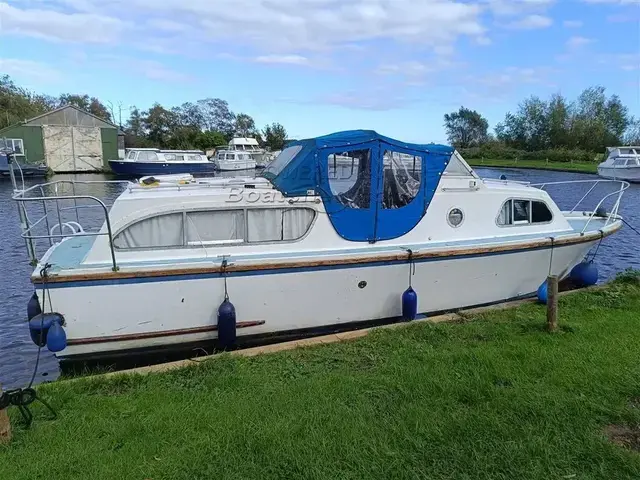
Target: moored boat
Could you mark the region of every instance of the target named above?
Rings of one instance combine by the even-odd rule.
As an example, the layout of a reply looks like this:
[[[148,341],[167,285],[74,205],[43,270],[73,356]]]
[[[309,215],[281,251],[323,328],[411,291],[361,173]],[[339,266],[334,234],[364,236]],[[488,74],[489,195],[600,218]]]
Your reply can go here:
[[[256,168],[256,160],[248,153],[234,150],[222,149],[217,152],[213,160],[217,170],[224,171],[251,170]]]
[[[607,159],[598,165],[598,174],[603,178],[635,182],[640,182],[640,147],[627,146],[629,147],[607,147]]]
[[[152,148],[134,148],[128,150],[125,159],[109,160],[110,167],[115,174],[126,176],[139,176],[189,173],[190,174],[203,174],[215,172],[215,164],[209,160],[203,152],[196,150],[164,150]]]
[[[63,362],[222,342],[223,346],[238,340],[331,327],[342,328],[368,321],[392,321],[405,317],[403,301],[420,315],[529,296],[552,274],[564,279],[598,241],[622,228],[618,209],[626,182],[598,181],[616,187],[590,210],[580,209],[588,194],[571,210],[561,211],[544,187],[509,181],[481,179],[451,146],[405,143],[368,131],[349,131],[290,143],[258,178],[157,178],[137,183],[128,182],[110,209],[96,197],[74,195],[76,203],[90,202],[105,213],[105,222],[96,230],[83,229],[74,213],[70,222],[55,207],[45,219],[25,224],[24,236],[37,264],[31,278],[39,291],[46,290],[47,306],[57,315],[49,320],[55,331],[52,349]],[[56,203],[54,192],[66,192],[62,181],[22,190],[13,197],[21,207],[32,201]],[[52,246],[40,257],[32,243],[39,239],[37,227],[60,234],[47,236]],[[330,175],[330,168],[338,159],[354,170],[350,176]],[[34,312],[30,324],[33,330],[44,324]],[[55,340],[62,330],[66,338],[63,348]],[[578,183],[590,187],[593,181]]]

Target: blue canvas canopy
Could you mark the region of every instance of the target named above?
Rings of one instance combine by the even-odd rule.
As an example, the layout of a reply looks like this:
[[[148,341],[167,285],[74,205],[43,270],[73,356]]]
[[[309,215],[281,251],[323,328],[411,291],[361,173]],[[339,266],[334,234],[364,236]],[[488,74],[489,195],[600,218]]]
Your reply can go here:
[[[402,236],[416,226],[426,212],[438,185],[442,174],[454,151],[453,147],[434,144],[411,144],[386,137],[369,130],[355,130],[335,133],[315,138],[291,142],[262,174],[285,196],[293,197],[319,194],[322,199],[333,226],[339,235],[348,240],[373,242]]]

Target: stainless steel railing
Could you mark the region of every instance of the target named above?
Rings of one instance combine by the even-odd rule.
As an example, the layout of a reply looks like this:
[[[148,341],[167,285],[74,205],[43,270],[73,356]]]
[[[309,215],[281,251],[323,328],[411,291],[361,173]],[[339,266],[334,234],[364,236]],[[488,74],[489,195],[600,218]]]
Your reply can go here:
[[[10,172],[14,191],[12,199],[17,203],[21,227],[21,236],[25,241],[30,262],[34,265],[38,264],[37,242],[47,240],[50,247],[68,237],[89,237],[108,236],[112,268],[115,272],[118,268],[113,242],[113,238],[109,211],[110,205],[93,195],[77,194],[77,187],[81,185],[114,184],[129,185],[128,181],[93,181],[61,180],[34,185],[28,188],[18,188],[14,172],[11,168]],[[86,209],[98,209],[102,214],[98,219],[100,224],[96,231],[85,230],[81,223],[80,211]],[[29,204],[41,205],[43,214],[34,219],[30,218]],[[68,201],[73,202],[73,206],[65,206],[60,204]],[[80,205],[79,201],[89,202]],[[70,194],[64,193],[70,189]],[[106,231],[102,230],[106,225]]]
[[[606,201],[611,198],[615,197],[611,210],[607,212],[607,219],[605,222],[605,227],[618,218],[618,213],[621,199],[625,191],[629,188],[630,184],[625,181],[596,179],[598,180],[575,180],[550,182],[535,184],[530,184],[531,187],[538,188],[543,190],[549,186],[553,186],[575,184],[592,184],[585,194],[578,201],[567,213],[571,214],[578,210],[581,205],[583,205],[594,191],[598,185],[620,185],[615,190],[603,196],[597,203],[596,207],[592,210],[587,210],[590,214],[588,219],[581,233],[585,232],[594,217],[601,217],[599,211]]]

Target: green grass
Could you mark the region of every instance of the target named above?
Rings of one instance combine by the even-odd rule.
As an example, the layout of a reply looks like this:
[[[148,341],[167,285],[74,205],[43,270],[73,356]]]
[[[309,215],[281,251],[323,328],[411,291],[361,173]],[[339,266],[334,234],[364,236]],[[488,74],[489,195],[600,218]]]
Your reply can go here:
[[[30,431],[20,428],[17,412],[13,411],[14,441],[7,447],[0,447],[0,479],[329,479],[563,479],[640,479],[640,454],[609,442],[604,433],[608,425],[640,426],[640,288],[637,275],[631,274],[605,289],[563,296],[560,303],[560,333],[545,332],[545,307],[535,304],[484,314],[469,322],[445,324],[416,323],[401,329],[379,330],[359,340],[249,358],[224,355],[203,364],[170,372],[140,376],[97,377],[49,384],[38,390],[59,412],[58,420],[47,420],[41,408]]]
[[[545,159],[535,160],[519,160],[487,159],[467,159],[468,163],[473,166],[480,167],[494,167],[539,169],[587,173],[597,173],[597,169],[598,163],[594,162],[585,163],[573,162],[555,162],[551,161],[547,162]]]

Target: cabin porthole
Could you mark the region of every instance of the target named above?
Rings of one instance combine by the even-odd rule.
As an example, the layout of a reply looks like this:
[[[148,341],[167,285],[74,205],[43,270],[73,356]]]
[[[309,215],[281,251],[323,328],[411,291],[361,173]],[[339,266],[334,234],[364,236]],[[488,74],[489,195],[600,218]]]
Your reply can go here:
[[[453,208],[448,212],[447,220],[450,226],[455,228],[459,227],[462,223],[464,219],[464,215],[461,209],[457,208]]]
[[[367,282],[365,281],[361,281],[358,283],[358,287],[361,289],[365,288],[367,286]]]

